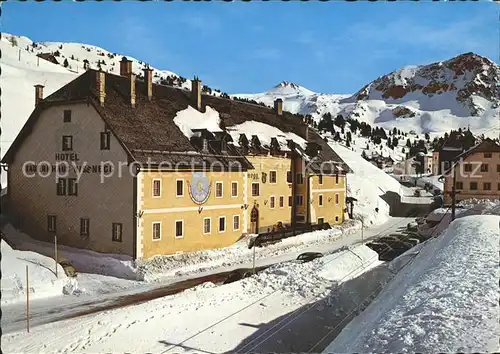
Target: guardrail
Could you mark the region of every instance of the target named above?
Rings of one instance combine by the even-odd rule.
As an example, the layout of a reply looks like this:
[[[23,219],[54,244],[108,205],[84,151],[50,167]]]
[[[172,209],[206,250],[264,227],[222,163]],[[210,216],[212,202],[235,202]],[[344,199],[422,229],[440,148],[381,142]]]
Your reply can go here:
[[[266,244],[275,242],[286,238],[313,231],[330,229],[331,227],[329,223],[324,223],[322,224],[306,224],[294,227],[285,228],[277,231],[272,231],[258,234],[258,236],[251,240],[249,244],[249,248],[252,248],[253,246],[260,247]]]

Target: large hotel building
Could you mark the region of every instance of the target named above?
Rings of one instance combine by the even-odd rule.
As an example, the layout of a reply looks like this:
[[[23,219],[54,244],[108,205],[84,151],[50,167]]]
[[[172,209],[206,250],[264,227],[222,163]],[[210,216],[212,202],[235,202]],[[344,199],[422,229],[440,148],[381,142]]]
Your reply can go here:
[[[302,224],[343,223],[346,209],[346,174],[350,169],[318,134],[304,123],[303,117],[283,111],[282,100],[276,100],[274,108],[203,94],[200,80],[192,80],[192,91],[152,84],[152,70],[146,67],[142,80],[133,75],[131,62],[123,58],[118,76],[91,69],[47,97],[43,98],[43,85],[35,86],[35,109],[1,162],[8,164],[8,212],[13,222],[34,237],[43,240],[52,240],[55,234],[61,244],[107,253],[127,254],[135,259],[231,245],[245,235],[272,230],[278,223],[292,228]]]

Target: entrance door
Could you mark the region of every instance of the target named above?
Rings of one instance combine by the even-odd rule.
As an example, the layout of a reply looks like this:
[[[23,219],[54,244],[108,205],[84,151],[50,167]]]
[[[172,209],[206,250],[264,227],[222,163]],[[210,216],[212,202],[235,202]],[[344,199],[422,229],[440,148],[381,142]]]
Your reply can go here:
[[[258,232],[258,226],[259,212],[256,206],[254,206],[251,211],[250,219],[250,233],[255,234],[259,233]]]

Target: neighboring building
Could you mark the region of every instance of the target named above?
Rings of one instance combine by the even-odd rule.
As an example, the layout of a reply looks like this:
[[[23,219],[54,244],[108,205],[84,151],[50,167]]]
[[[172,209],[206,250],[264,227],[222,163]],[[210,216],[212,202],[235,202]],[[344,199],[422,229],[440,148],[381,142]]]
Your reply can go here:
[[[446,171],[444,187],[444,203],[450,205],[452,200],[450,194],[452,190],[454,177],[455,175],[455,185],[457,193],[456,201],[473,198],[482,199],[500,199],[500,145],[491,139],[485,139],[480,143],[456,157],[455,162],[452,168]]]
[[[8,212],[13,222],[37,238],[51,242],[55,234],[61,244],[103,252],[127,254],[135,258],[228,246],[246,234],[267,231],[280,222],[286,226],[295,226],[304,223],[342,224],[346,207],[346,174],[350,169],[318,134],[304,124],[301,117],[283,111],[283,103],[278,98],[273,109],[252,104],[202,94],[201,82],[195,78],[191,92],[152,83],[152,70],[144,69],[144,81],[137,80],[131,69],[131,62],[125,59],[121,61],[120,76],[89,70],[43,100],[43,85],[35,86],[36,107],[2,161],[8,164]]]
[[[433,175],[440,175],[450,168],[452,163],[464,150],[462,147],[458,147],[445,145],[441,147],[434,150],[433,155]]]

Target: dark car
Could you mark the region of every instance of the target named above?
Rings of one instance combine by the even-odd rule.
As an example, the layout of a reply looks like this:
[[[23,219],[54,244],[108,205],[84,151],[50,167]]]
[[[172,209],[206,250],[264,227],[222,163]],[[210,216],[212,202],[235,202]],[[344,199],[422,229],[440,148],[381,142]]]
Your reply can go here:
[[[237,269],[230,272],[227,277],[223,284],[228,284],[233,282],[238,281],[244,278],[250,277],[253,273],[253,270],[244,268],[245,269]]]
[[[323,257],[323,254],[319,252],[307,252],[300,254],[297,258],[297,260],[301,261],[304,263],[309,262],[315,259]]]

